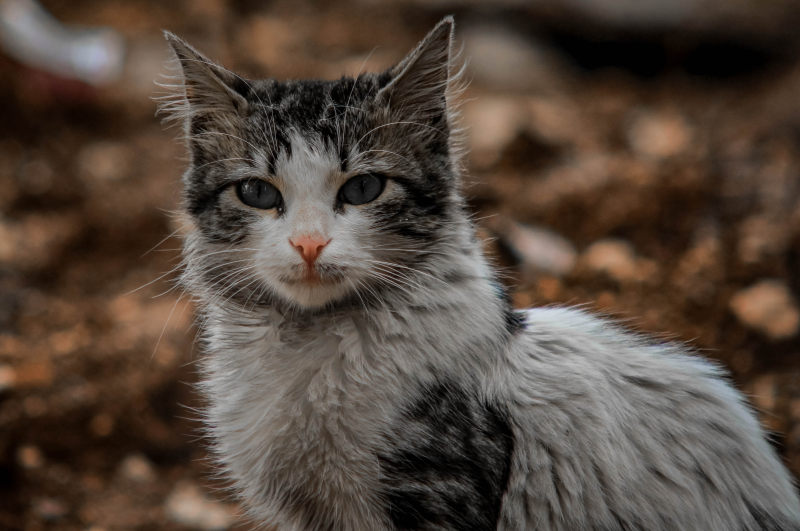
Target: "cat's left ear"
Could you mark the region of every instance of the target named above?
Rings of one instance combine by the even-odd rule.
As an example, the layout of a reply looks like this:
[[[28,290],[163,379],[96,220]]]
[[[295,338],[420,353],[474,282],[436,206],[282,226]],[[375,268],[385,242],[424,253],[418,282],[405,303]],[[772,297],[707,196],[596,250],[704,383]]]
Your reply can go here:
[[[379,91],[378,95],[390,108],[400,109],[407,115],[420,118],[440,116],[447,111],[447,97],[451,84],[452,52],[454,36],[454,22],[452,17],[448,16],[438,23],[410,54],[389,71],[392,80]]]
[[[162,109],[170,118],[185,119],[200,115],[212,115],[245,116],[248,111],[248,102],[246,96],[250,89],[246,81],[232,72],[213,62],[177,36],[169,32],[163,32],[180,66],[182,76],[178,76],[181,83],[171,86],[177,89],[183,89],[179,99],[166,97]]]

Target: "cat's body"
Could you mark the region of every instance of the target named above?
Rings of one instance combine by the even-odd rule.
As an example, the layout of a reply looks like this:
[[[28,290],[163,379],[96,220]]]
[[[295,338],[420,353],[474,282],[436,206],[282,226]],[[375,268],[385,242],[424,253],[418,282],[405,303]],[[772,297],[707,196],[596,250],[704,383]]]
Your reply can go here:
[[[692,529],[715,530],[800,529],[800,507],[789,477],[744,401],[711,365],[675,346],[650,344],[584,312],[566,309],[513,311],[485,260],[463,207],[452,131],[451,20],[445,20],[400,64],[386,73],[330,82],[248,82],[209,62],[177,38],[169,37],[182,66],[185,82],[166,108],[186,121],[192,164],[185,177],[186,204],[194,226],[186,242],[186,282],[201,304],[205,349],[203,389],[209,401],[207,420],[217,456],[256,520],[286,529],[374,530],[383,529]]]

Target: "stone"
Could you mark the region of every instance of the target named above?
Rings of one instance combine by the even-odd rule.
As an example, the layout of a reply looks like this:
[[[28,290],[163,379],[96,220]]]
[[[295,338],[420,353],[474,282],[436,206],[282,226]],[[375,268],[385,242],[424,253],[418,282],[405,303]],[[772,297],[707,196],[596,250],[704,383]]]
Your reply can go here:
[[[120,142],[100,141],[85,146],[78,154],[78,163],[80,171],[95,180],[108,181],[120,180],[128,176],[133,162],[133,154],[130,147]]]
[[[498,218],[494,221],[488,222],[489,227],[501,240],[506,247],[521,263],[523,268],[559,276],[563,276],[572,270],[577,260],[577,252],[574,246],[569,240],[547,228],[522,224],[506,218]]]
[[[468,139],[470,146],[470,157],[473,163],[480,167],[487,167],[498,161],[503,149],[517,136],[528,114],[514,98],[486,96],[478,99],[465,105],[465,116],[464,123],[469,125]]]
[[[692,133],[684,118],[676,113],[662,112],[647,112],[641,111],[634,114],[628,129],[628,141],[634,151],[645,158],[659,160],[679,155],[688,148],[692,139]]]
[[[16,385],[16,372],[12,366],[6,365],[0,365],[0,392],[13,389]]]
[[[190,481],[181,481],[174,488],[165,502],[165,511],[168,518],[173,521],[187,527],[204,531],[221,531],[229,528],[236,520],[233,510],[230,506],[207,499],[199,487]]]
[[[33,510],[36,515],[43,520],[51,522],[60,520],[68,514],[69,510],[65,503],[59,499],[44,497],[33,500]]]
[[[461,38],[465,45],[464,56],[469,58],[470,73],[476,82],[491,88],[501,88],[505,91],[513,90],[525,91],[549,89],[559,86],[559,78],[558,74],[563,68],[553,53],[544,46],[528,36],[523,35],[504,25],[485,23],[479,23],[474,25],[465,24],[461,30]]]
[[[31,445],[23,445],[18,448],[16,454],[17,462],[21,467],[30,470],[40,469],[44,463],[44,458],[38,447]]]
[[[617,239],[603,239],[592,244],[582,253],[581,262],[591,270],[603,273],[620,282],[638,279],[637,257],[634,249],[630,243]]]
[[[154,468],[151,462],[144,456],[140,454],[132,454],[125,457],[119,466],[118,472],[121,477],[127,480],[137,483],[148,483],[154,481],[157,476]]]
[[[800,311],[788,287],[783,281],[775,279],[766,279],[758,282],[734,294],[731,299],[729,305],[732,311],[742,324],[767,336],[773,340],[786,339],[796,335],[800,326]]]

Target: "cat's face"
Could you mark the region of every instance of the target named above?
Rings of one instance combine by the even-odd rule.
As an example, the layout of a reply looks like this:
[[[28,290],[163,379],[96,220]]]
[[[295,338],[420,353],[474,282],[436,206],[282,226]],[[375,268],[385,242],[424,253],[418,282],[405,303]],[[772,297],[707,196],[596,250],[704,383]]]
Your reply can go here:
[[[383,291],[409,289],[419,275],[427,275],[431,257],[443,254],[451,224],[460,214],[447,104],[448,91],[452,88],[449,72],[452,22],[441,22],[406,59],[388,72],[332,81],[247,81],[212,63],[175,37],[168,36],[183,69],[183,94],[165,105],[167,111],[185,120],[192,162],[184,178],[186,204],[196,230],[187,241],[187,274],[216,297],[248,306],[277,300],[299,308],[318,308],[341,300],[379,297]]]

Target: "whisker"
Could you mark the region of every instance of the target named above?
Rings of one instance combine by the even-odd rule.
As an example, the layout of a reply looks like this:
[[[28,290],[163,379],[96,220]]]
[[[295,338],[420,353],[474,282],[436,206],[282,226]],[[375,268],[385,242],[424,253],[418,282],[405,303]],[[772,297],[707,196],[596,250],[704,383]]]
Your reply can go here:
[[[258,161],[251,158],[243,157],[232,157],[230,158],[220,159],[208,162],[201,165],[193,168],[194,170],[198,170],[210,165],[215,164],[219,164],[224,162],[235,161],[245,161],[250,162],[254,164],[258,164]]]
[[[430,125],[418,122],[410,121],[396,121],[377,126],[372,129],[363,135],[355,144],[356,148],[364,138],[376,131],[383,128],[395,125],[415,125],[427,128],[432,130],[440,134],[444,134],[444,132]]]
[[[153,251],[158,247],[169,239],[176,235],[182,228],[178,228],[163,238],[157,243],[139,257],[140,259],[146,256]]]

